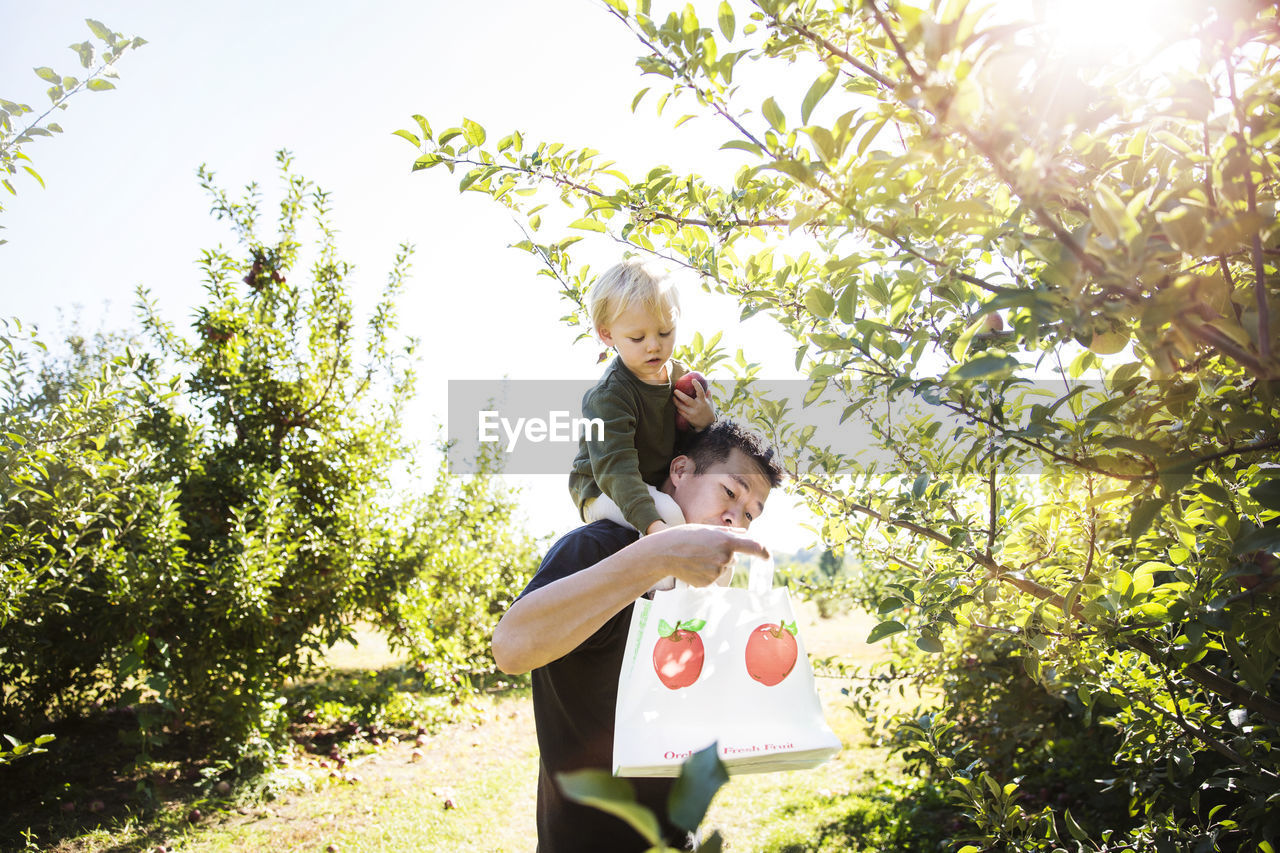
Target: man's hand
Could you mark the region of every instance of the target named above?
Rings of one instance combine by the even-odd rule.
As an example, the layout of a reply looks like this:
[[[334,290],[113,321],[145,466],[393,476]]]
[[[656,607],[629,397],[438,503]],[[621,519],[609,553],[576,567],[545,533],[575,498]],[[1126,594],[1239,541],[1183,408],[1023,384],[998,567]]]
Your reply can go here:
[[[770,555],[766,547],[748,535],[745,529],[703,524],[688,524],[667,529],[642,540],[654,549],[655,557],[678,579],[694,587],[710,586],[728,573],[737,553],[747,553],[766,558]]]
[[[708,390],[702,387],[698,382],[693,382],[693,389],[695,396],[691,396],[678,389],[673,389],[673,399],[678,412],[688,423],[692,429],[699,431],[711,425],[715,420],[716,416]]]
[[[761,543],[747,536],[744,529],[702,524],[688,524],[668,528],[641,538],[598,563],[531,592],[513,604],[497,625],[493,638],[493,653],[499,669],[509,674],[522,673],[547,664],[577,648],[603,624],[666,576],[673,576],[695,587],[706,587],[724,575],[738,552],[767,557],[769,552]]]

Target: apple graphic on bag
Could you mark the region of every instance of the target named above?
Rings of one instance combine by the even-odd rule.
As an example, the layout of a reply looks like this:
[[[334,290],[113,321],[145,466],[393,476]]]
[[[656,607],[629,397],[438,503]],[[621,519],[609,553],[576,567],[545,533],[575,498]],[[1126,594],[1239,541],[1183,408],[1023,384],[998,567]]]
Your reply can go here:
[[[794,622],[785,622],[780,625],[776,623],[764,623],[753,630],[747,643],[745,657],[748,674],[755,680],[767,686],[775,686],[785,679],[793,669],[798,659],[798,649],[796,639],[797,627]]]
[[[659,632],[660,638],[654,646],[653,663],[660,681],[668,688],[674,690],[692,685],[701,673],[705,657],[704,645],[698,633],[705,625],[705,620],[680,620],[674,627],[664,620],[659,620]]]
[[[674,388],[687,396],[696,397],[694,382],[701,384],[704,396],[709,388],[709,384],[705,377],[698,371],[689,371],[676,380]],[[676,428],[681,431],[689,430],[690,425],[686,418],[677,410],[675,417]]]

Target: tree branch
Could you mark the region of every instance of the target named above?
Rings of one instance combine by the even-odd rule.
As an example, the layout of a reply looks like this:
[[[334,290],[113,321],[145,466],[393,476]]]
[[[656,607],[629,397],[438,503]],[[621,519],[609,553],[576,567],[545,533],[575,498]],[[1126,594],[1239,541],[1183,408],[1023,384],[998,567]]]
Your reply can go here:
[[[1229,746],[1198,727],[1192,726],[1185,718],[1179,706],[1179,698],[1173,684],[1166,671],[1162,669],[1160,674],[1172,703],[1175,722],[1188,734],[1241,767],[1259,775],[1274,777],[1275,774],[1264,770]],[[1157,703],[1151,702],[1152,707],[1160,707]]]
[[[1264,363],[1271,361],[1270,322],[1261,234],[1258,229],[1253,229],[1251,258],[1254,272],[1255,303],[1257,312],[1257,329],[1260,360]],[[1241,155],[1248,158],[1244,173],[1248,213],[1257,215],[1256,186],[1253,177],[1253,161],[1244,137],[1244,128],[1247,122],[1244,107],[1238,97],[1235,78],[1235,66],[1229,47],[1225,47],[1225,58],[1230,97],[1236,113],[1236,129],[1234,135],[1240,147]]]
[[[871,9],[879,24],[892,44],[899,58],[903,63],[909,75],[917,85],[923,87],[926,81],[923,77],[914,67],[908,56],[904,47],[894,31],[889,25],[874,0],[865,0],[865,6]]]
[[[1197,339],[1223,354],[1228,356],[1237,363],[1246,368],[1260,379],[1267,380],[1274,378],[1272,370],[1260,360],[1222,332],[1214,327],[1200,323],[1181,323],[1180,326]]]
[[[829,53],[836,56],[876,82],[882,88],[892,90],[895,84],[873,68],[859,60],[847,51],[842,49],[806,27],[793,23],[785,22],[775,16],[770,16],[776,26],[788,29],[820,46]]]
[[[792,475],[798,485],[836,502],[847,512],[854,512],[865,515],[885,524],[904,528],[919,536],[941,544],[961,556],[987,569],[992,577],[1042,601],[1067,615],[1068,611],[1064,597],[1031,579],[1012,573],[1010,569],[983,555],[964,552],[951,545],[950,539],[937,532],[905,520],[888,517],[870,508],[847,499],[800,477],[794,471]],[[1181,665],[1171,659],[1157,648],[1151,639],[1139,635],[1125,636],[1123,641],[1166,668],[1177,670],[1212,693],[1255,711],[1274,721],[1280,722],[1280,703],[1244,687],[1196,663]],[[1070,610],[1070,614],[1083,622],[1083,607],[1077,603]]]

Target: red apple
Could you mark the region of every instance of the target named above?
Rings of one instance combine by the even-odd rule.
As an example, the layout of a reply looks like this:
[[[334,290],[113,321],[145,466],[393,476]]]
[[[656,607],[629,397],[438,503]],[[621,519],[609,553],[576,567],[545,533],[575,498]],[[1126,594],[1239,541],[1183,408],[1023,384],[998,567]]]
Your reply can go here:
[[[793,669],[798,658],[798,649],[795,635],[797,629],[795,623],[765,623],[754,629],[747,643],[745,657],[748,674],[757,681],[767,686],[774,686],[784,680]]]
[[[701,384],[704,396],[709,388],[709,384],[705,377],[698,371],[689,371],[676,380],[674,387],[682,393],[691,397],[696,396],[694,382]],[[690,425],[685,417],[677,410],[675,418],[676,429],[683,431],[688,430]]]
[[[653,663],[660,681],[668,688],[674,690],[692,685],[700,675],[705,657],[703,642],[697,632],[705,626],[705,620],[692,620],[682,621],[673,626],[661,619],[659,625],[660,638],[655,645],[653,653]]]

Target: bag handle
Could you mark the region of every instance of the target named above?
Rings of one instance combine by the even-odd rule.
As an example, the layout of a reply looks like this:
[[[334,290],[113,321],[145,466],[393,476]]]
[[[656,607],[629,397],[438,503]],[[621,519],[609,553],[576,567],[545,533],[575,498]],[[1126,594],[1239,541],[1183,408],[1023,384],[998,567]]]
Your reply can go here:
[[[740,553],[735,555],[736,571],[744,570],[748,572],[748,590],[755,592],[767,592],[772,589],[775,570],[775,566],[772,556],[768,558],[761,558]],[[674,582],[674,589],[690,589],[687,583],[677,578]]]
[[[748,572],[748,589],[753,592],[761,593],[770,591],[773,587],[775,567],[771,554],[767,559],[745,554],[738,554],[739,566],[744,566]]]
[[[740,553],[735,555],[736,571],[741,571],[745,570],[748,574],[748,589],[753,592],[769,592],[773,587],[773,582],[775,571],[775,566],[772,556],[768,558],[762,558]],[[690,588],[686,582],[676,579],[674,585],[675,589],[686,589]]]

